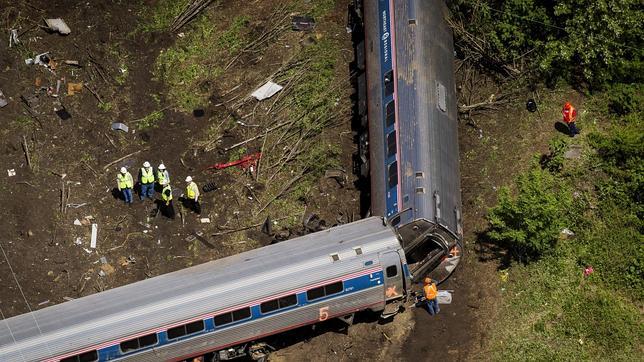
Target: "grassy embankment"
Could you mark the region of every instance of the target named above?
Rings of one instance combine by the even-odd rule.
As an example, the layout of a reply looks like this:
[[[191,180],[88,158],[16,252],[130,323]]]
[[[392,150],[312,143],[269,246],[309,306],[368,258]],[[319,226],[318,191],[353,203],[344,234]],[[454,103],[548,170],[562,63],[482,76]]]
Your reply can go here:
[[[490,240],[507,248],[512,261],[509,268],[500,273],[508,279],[502,283],[503,297],[499,320],[491,333],[490,352],[495,360],[604,360],[627,361],[641,360],[644,331],[642,320],[644,281],[642,270],[644,263],[643,211],[644,171],[644,129],[641,85],[621,85],[587,97],[580,118],[581,135],[574,140],[562,135],[552,140],[550,155],[536,155],[533,167],[518,177],[516,183],[500,191],[498,204],[489,211],[490,228],[487,235]],[[563,155],[573,144],[581,146],[581,158],[568,160]],[[560,231],[566,227],[576,234],[565,239]],[[588,277],[583,276],[583,269],[591,265],[595,271]]]

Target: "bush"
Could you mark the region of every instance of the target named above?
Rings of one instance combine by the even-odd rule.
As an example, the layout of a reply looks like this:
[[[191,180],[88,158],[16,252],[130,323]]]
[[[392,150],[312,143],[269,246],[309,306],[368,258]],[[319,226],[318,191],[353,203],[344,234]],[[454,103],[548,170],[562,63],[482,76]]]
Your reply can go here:
[[[515,258],[525,262],[534,260],[549,252],[555,247],[561,230],[565,227],[571,227],[568,213],[572,206],[572,197],[569,188],[559,181],[550,173],[535,167],[531,170],[519,176],[517,180],[517,191],[514,197],[506,186],[501,189],[497,206],[491,208],[488,217],[490,225],[487,235],[490,239],[509,248]]]

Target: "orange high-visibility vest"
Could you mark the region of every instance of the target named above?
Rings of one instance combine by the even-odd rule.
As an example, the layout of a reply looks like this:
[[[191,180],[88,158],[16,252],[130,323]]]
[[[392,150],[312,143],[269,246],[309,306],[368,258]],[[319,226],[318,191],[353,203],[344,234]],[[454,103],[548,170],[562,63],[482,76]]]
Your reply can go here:
[[[424,292],[426,300],[432,300],[436,298],[438,292],[437,287],[435,283],[430,283],[432,284],[428,284],[423,287]]]
[[[571,104],[567,103],[566,103],[563,108],[562,110],[563,120],[565,123],[574,123],[577,115],[577,111]]]

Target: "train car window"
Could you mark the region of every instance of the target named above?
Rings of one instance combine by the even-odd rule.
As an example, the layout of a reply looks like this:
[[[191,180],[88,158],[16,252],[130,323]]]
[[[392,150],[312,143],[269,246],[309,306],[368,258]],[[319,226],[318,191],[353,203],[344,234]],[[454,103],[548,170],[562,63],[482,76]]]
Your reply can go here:
[[[395,124],[395,101],[390,101],[386,106],[386,126],[389,127]]]
[[[323,287],[318,287],[307,291],[307,300],[311,301],[317,299],[321,298],[325,296],[324,287],[322,286]]]
[[[389,188],[393,188],[394,187],[398,184],[398,178],[397,161],[392,162],[388,167],[388,182]]]
[[[398,273],[397,267],[394,265],[393,265],[386,268],[386,277],[388,278],[395,277]]]
[[[295,294],[293,294],[281,298],[278,300],[279,304],[279,309],[284,308],[297,304],[297,299]]]
[[[385,96],[389,96],[393,94],[394,92],[394,82],[393,69],[385,74],[384,78]]]
[[[128,340],[120,343],[120,348],[123,353],[125,353],[142,348],[156,344],[158,342],[157,333],[153,333],[144,336]]]
[[[251,315],[251,311],[249,307],[245,307],[247,308],[242,308],[234,311],[232,312],[233,320],[237,321],[249,318]]]
[[[158,341],[158,337],[156,333],[152,333],[138,338],[139,342],[139,348],[143,348],[148,346],[155,345]]]
[[[340,281],[325,286],[325,292],[326,296],[339,293],[343,291],[343,283],[344,282]]]
[[[93,362],[98,361],[98,355],[96,350],[92,350],[92,351],[85,352],[81,354],[68,357],[60,360],[60,362]]]
[[[232,323],[233,320],[232,313],[223,313],[225,314],[218,315],[214,317],[214,322],[215,326],[221,326],[230,323]]]
[[[275,299],[260,304],[260,309],[262,313],[268,313],[276,310],[279,309],[279,304],[277,299]]]
[[[393,131],[387,135],[387,153],[389,157],[393,156],[397,153],[396,132],[395,130]]]
[[[193,322],[183,325],[171,328],[167,330],[168,339],[173,339],[177,338],[204,330],[204,323],[202,319],[197,321]]]
[[[356,255],[362,255],[363,253],[362,248],[360,247],[355,247],[354,250]]]

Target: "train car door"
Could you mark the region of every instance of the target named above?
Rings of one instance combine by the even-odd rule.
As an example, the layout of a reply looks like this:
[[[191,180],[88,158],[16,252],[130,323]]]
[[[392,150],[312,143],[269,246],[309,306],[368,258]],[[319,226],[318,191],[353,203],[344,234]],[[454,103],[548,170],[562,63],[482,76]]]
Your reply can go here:
[[[403,285],[403,276],[401,264],[401,259],[399,255],[396,251],[391,251],[380,254],[381,265],[383,266],[385,290],[385,301],[388,301],[401,298],[404,294]]]

